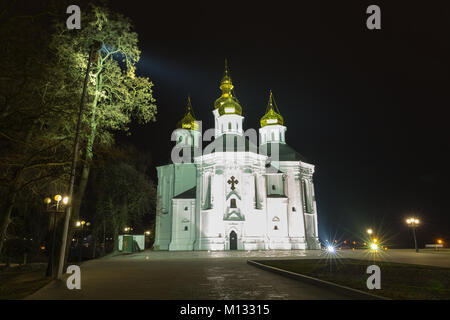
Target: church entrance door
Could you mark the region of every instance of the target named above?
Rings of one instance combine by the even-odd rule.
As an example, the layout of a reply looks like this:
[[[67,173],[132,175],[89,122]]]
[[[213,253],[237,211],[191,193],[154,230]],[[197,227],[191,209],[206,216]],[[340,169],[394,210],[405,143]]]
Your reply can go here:
[[[230,237],[230,250],[237,250],[237,235],[235,231],[231,231],[230,234],[229,239]]]

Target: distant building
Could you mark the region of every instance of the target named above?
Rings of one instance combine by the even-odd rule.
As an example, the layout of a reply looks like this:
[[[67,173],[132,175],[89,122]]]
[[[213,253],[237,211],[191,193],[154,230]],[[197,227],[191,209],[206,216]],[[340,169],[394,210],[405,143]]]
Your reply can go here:
[[[435,249],[442,248],[445,246],[442,244],[425,244],[425,248],[433,248]]]
[[[275,103],[271,91],[266,112],[260,121],[259,138],[259,150],[244,134],[242,108],[234,93],[232,81],[227,66],[220,87],[222,94],[215,102],[213,112],[215,120],[215,139],[198,155],[194,156],[191,163],[173,163],[157,167],[158,176],[156,229],[155,250],[224,250],[319,249],[317,213],[313,181],[314,165],[307,163],[303,157],[286,144],[284,120]],[[191,146],[192,150],[201,146],[201,136],[189,98],[185,117],[177,125],[190,134],[180,134],[176,136],[177,144]]]

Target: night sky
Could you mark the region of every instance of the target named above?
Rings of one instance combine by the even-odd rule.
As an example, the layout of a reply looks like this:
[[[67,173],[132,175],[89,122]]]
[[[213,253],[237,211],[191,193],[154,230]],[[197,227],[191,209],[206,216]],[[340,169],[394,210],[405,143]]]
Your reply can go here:
[[[295,7],[279,1],[242,3],[221,2],[197,3],[190,1],[111,1],[111,7],[132,19],[139,35],[142,54],[138,72],[149,77],[155,83],[154,92],[158,107],[157,123],[134,127],[130,137],[120,139],[134,143],[141,151],[150,153],[153,166],[168,163],[172,146],[169,135],[184,114],[187,97],[190,93],[197,119],[203,121],[203,129],[213,127],[213,101],[220,96],[219,83],[223,74],[224,58],[228,58],[235,91],[242,105],[245,129],[257,128],[266,108],[269,89],[273,91],[287,129],[287,143],[316,166],[315,185],[321,239],[357,239],[363,235],[367,227],[371,227],[390,244],[405,247],[413,246],[411,231],[406,227],[405,220],[409,215],[416,215],[423,221],[418,233],[419,244],[433,243],[438,237],[450,242],[449,177],[449,135],[448,131],[450,75],[450,7],[442,1],[295,1]],[[382,30],[371,31],[366,28],[366,9],[371,3],[381,6]],[[156,169],[152,170],[151,175],[156,179]]]

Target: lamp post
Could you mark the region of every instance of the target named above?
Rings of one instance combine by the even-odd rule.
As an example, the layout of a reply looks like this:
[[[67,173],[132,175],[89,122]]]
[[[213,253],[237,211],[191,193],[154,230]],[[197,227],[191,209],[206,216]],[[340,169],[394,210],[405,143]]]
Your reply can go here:
[[[415,251],[418,252],[419,252],[418,246],[417,244],[416,233],[416,229],[417,227],[420,223],[419,219],[412,217],[414,218],[408,218],[406,221],[407,225],[412,228],[413,232],[414,241],[415,245]]]
[[[366,231],[369,236],[370,237],[371,237],[373,233],[373,229],[370,228],[369,227]]]
[[[81,235],[80,240],[78,244],[80,248],[79,251],[79,263],[81,263],[82,259],[82,249],[84,241],[84,225],[89,226],[90,224],[89,222],[85,222],[84,220],[80,221],[77,221],[76,224],[77,227],[81,227]]]
[[[56,243],[56,217],[57,213],[64,213],[64,206],[68,204],[69,199],[67,196],[63,197],[58,194],[53,197],[54,203],[52,203],[52,199],[49,197],[44,198],[44,202],[46,205],[46,213],[53,213],[53,232],[51,246],[51,251],[49,255],[47,268],[46,272],[46,276],[51,277],[53,274],[53,267],[54,255]],[[62,205],[60,204],[62,201]]]
[[[438,249],[438,245],[442,245],[443,247],[443,240],[441,239],[437,239],[437,245],[435,247],[436,251],[440,250]]]
[[[147,241],[148,243],[150,242],[150,238],[151,232],[152,231],[149,230],[145,231],[145,242],[144,246],[147,247],[149,247],[149,245],[147,245]]]

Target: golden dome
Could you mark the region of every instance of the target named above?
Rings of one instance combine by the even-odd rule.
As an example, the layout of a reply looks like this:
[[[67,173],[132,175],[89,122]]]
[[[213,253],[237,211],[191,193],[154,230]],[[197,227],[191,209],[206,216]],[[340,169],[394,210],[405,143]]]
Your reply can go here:
[[[270,89],[270,94],[268,104],[265,115],[261,118],[260,123],[262,128],[263,127],[269,125],[283,125],[284,121],[283,117],[280,114],[277,106],[274,102],[272,91]]]
[[[229,76],[229,72],[226,59],[225,62],[225,66],[224,77],[222,78],[220,88],[223,94],[215,101],[214,106],[215,109],[218,109],[219,115],[230,114],[235,114],[242,115],[242,108],[237,98],[233,96],[233,89],[234,87],[232,83],[231,77]]]
[[[188,104],[187,104],[185,116],[177,123],[177,128],[180,128],[190,130],[194,130],[198,131],[199,129],[198,123],[197,123],[195,118],[194,117],[190,97],[188,97]]]

